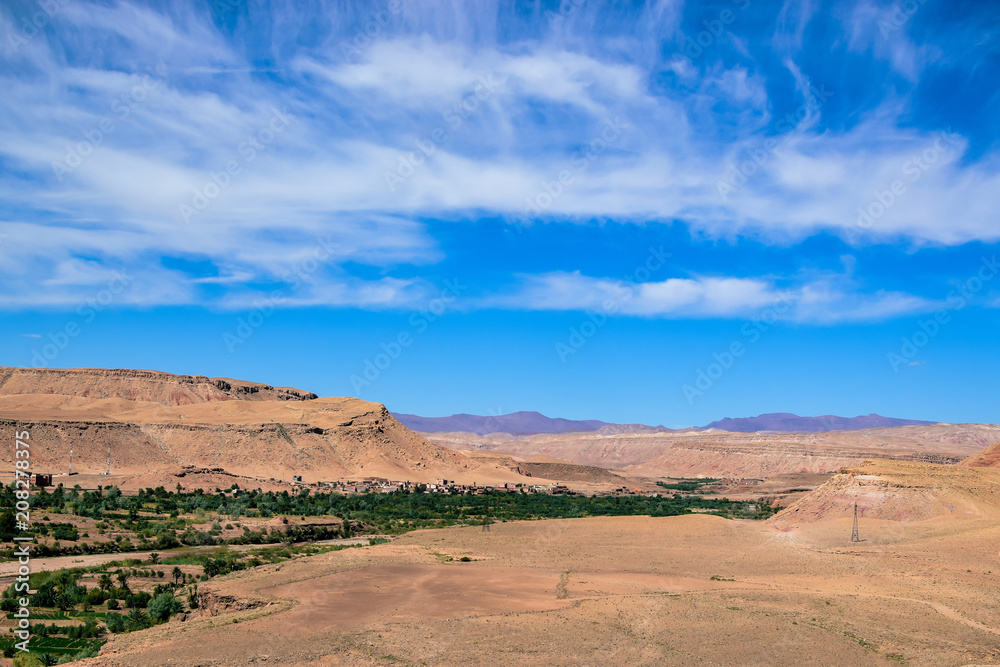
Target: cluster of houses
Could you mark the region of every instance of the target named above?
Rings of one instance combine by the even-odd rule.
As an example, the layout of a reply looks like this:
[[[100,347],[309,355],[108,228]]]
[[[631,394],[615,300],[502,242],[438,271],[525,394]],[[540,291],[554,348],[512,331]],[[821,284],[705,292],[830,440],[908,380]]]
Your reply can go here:
[[[561,484],[530,485],[518,483],[503,483],[494,485],[460,484],[454,480],[444,479],[437,479],[432,483],[427,484],[408,481],[401,481],[378,477],[362,477],[355,479],[322,482],[318,485],[347,493],[391,493],[399,491],[415,492],[422,489],[424,493],[453,494],[463,494],[468,493],[480,495],[492,492],[513,492],[559,494],[570,494],[574,493],[565,485]],[[301,484],[301,478],[295,481]]]

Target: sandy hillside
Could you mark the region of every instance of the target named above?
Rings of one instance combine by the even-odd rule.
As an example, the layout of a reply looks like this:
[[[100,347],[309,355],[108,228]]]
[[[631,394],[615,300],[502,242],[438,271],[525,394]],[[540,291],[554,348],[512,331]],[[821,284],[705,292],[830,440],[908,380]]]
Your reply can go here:
[[[995,522],[1000,516],[1000,470],[926,464],[901,461],[879,460],[866,462],[862,466],[846,469],[775,516],[771,521],[777,526],[852,518],[856,502],[860,518],[901,522],[933,520],[949,524],[959,521]]]
[[[426,482],[442,477],[467,482],[531,481],[516,472],[516,465],[504,458],[469,457],[433,444],[399,424],[382,405],[353,398],[316,398],[310,393],[238,381],[153,373],[149,379],[141,371],[32,371],[9,372],[0,392],[0,436],[12,442],[15,431],[30,430],[32,469],[37,472],[66,472],[72,445],[74,472],[105,473],[110,449],[112,476],[142,476],[141,486],[173,486],[180,480],[188,487],[194,478],[177,479],[183,466],[217,469],[237,476],[291,480],[292,475],[301,475],[306,483],[365,475]],[[11,466],[12,449],[8,447],[0,458],[5,465]],[[59,393],[78,390],[79,395]]]
[[[954,464],[1000,439],[1000,426],[973,424],[937,424],[816,433],[734,433],[716,430],[699,432],[595,433],[550,434],[521,437],[504,434],[481,436],[469,433],[443,433],[423,434],[431,441],[449,448],[507,454],[523,460],[540,460],[536,457],[617,470],[633,476],[710,477],[767,477],[790,473],[829,473],[846,466],[858,465],[868,458],[886,458]]]
[[[991,467],[995,468],[1000,467],[1000,441],[977,453],[962,461],[959,465],[971,467]]]

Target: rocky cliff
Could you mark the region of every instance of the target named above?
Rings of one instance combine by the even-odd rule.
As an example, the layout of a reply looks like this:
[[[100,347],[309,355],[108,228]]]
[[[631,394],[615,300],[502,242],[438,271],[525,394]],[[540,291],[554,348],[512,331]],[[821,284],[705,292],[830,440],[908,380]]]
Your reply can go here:
[[[316,394],[298,389],[223,378],[209,378],[205,376],[177,375],[156,371],[125,369],[47,369],[0,367],[0,395],[51,394],[97,399],[117,398],[133,401],[153,402],[170,406],[229,400],[280,401],[303,401],[317,398]]]
[[[521,481],[504,460],[475,458],[431,444],[393,418],[382,404],[346,397],[317,398],[308,392],[249,382],[200,376],[176,376],[152,371],[90,370],[55,371],[5,368],[0,371],[0,439],[12,443],[15,430],[31,432],[31,461],[34,472],[68,472],[70,446],[73,450],[73,470],[82,474],[99,474],[107,471],[109,454],[111,475],[145,476],[142,486],[175,485],[177,473],[187,466],[224,471],[229,474],[266,480],[290,480],[295,474],[312,483],[365,475],[426,482],[442,477],[470,482]],[[13,447],[0,448],[0,465],[12,466]]]

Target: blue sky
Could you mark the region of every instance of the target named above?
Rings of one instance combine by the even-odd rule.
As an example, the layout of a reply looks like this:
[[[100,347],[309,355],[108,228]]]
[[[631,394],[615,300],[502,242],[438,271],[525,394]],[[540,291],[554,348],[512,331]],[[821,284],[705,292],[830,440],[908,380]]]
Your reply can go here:
[[[353,3],[140,2],[8,2],[0,10],[0,336],[4,366],[133,367],[251,379],[385,402],[391,410],[429,415],[537,410],[553,416],[682,426],[765,412],[881,414],[950,421],[996,422],[996,329],[1000,313],[998,108],[1000,6],[977,2],[725,2]]]

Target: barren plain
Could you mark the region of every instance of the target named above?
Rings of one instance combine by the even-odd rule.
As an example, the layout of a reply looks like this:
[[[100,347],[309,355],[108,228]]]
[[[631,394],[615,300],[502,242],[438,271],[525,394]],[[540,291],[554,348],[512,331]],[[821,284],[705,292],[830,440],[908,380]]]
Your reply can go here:
[[[203,616],[113,638],[90,665],[367,665],[416,664],[659,665],[663,664],[820,665],[967,665],[1000,663],[1000,600],[996,594],[1000,544],[996,493],[1000,475],[995,469],[975,469],[956,479],[947,477],[951,467],[875,462],[841,478],[806,519],[792,508],[768,522],[736,521],[709,516],[596,518],[502,523],[486,533],[475,527],[412,532],[388,544],[321,555],[229,575],[203,586]],[[851,543],[849,510],[861,493],[908,499],[912,488],[938,486],[944,500],[929,511],[891,519],[873,499],[861,517],[862,543]],[[862,475],[888,479],[881,492],[859,491],[849,481]]]

